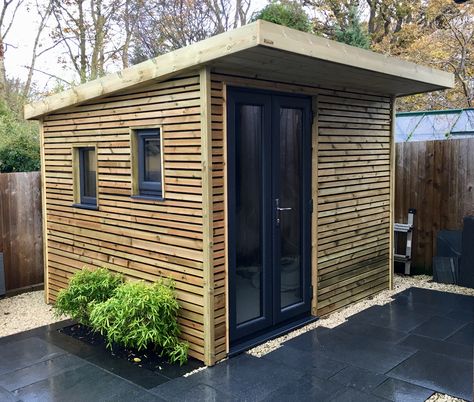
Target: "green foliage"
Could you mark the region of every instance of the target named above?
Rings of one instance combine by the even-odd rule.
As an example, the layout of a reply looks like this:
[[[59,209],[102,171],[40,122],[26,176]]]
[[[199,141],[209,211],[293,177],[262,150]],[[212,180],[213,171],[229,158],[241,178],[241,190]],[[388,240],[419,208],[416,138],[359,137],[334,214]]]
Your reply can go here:
[[[365,49],[369,49],[371,44],[370,36],[363,27],[360,21],[358,13],[356,8],[352,7],[349,11],[347,24],[344,28],[339,25],[335,27],[335,39],[340,42],[350,45]]]
[[[35,171],[40,169],[40,153],[38,124],[35,122],[29,122],[24,120],[3,103],[0,103],[0,172],[14,172]]]
[[[84,269],[74,274],[70,281],[69,286],[65,289],[60,291],[54,306],[55,312],[58,316],[64,314],[69,316],[80,323],[86,325],[90,325],[90,312],[94,304],[103,302],[110,298],[119,286],[123,283],[124,279],[122,275],[113,273],[104,268],[100,268],[95,270]]]
[[[296,1],[281,0],[279,1],[273,1],[261,10],[252,15],[252,21],[260,19],[295,29],[306,32],[311,32],[311,23],[309,18],[302,6],[301,3]]]
[[[178,340],[179,330],[177,315],[179,308],[174,292],[173,283],[166,281],[160,281],[150,285],[143,282],[127,283],[119,287],[111,298],[103,302],[94,305],[91,312],[91,324],[93,329],[106,336],[109,348],[114,343],[127,347],[131,347],[140,350],[152,346],[159,346],[164,354],[168,356],[171,362],[185,363],[187,359],[188,344]]]

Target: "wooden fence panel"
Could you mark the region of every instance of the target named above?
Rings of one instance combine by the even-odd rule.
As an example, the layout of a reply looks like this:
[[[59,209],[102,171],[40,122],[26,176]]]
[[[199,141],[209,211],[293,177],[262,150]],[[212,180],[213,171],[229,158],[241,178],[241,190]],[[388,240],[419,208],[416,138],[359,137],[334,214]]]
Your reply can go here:
[[[4,261],[6,288],[7,292],[13,292],[38,285],[43,282],[43,255],[42,232],[41,195],[41,178],[39,172],[30,172],[26,173],[6,173],[0,174],[0,252],[4,252]]]
[[[426,271],[431,271],[432,258],[436,253],[436,236],[438,231],[442,229],[448,229],[452,230],[461,229],[463,217],[467,215],[474,215],[474,139],[457,139],[459,140],[415,142],[397,143],[396,148],[396,175],[395,222],[406,222],[408,209],[416,207],[415,228],[413,246],[413,260],[416,267]]]

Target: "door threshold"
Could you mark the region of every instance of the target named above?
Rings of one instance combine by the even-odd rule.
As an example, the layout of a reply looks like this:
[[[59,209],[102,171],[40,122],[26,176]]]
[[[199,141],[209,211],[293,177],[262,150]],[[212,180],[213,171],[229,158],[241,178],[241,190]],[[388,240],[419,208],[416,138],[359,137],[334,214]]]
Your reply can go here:
[[[242,341],[231,347],[229,352],[228,357],[233,357],[257,346],[261,344],[298,329],[319,319],[319,317],[313,316],[309,316],[291,322],[278,327],[255,337],[251,339]]]

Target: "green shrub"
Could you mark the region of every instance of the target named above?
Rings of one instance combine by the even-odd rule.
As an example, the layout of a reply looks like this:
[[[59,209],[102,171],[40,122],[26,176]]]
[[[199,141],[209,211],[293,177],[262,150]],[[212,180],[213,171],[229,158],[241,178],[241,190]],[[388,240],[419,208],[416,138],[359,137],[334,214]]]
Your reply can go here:
[[[119,287],[111,298],[103,302],[94,305],[90,315],[92,328],[106,337],[109,348],[114,343],[127,347],[131,347],[140,350],[152,346],[161,348],[161,353],[167,355],[171,362],[185,363],[187,359],[188,344],[178,340],[179,330],[177,319],[179,306],[175,296],[172,281],[159,281],[149,286],[143,282],[127,283]]]
[[[265,6],[262,10],[258,11],[252,15],[251,20],[253,21],[260,19],[299,30],[305,32],[311,32],[312,26],[309,18],[300,2],[289,0],[277,0],[271,2]]]
[[[104,302],[111,297],[119,286],[123,283],[124,279],[122,275],[113,273],[105,268],[101,268],[94,270],[84,269],[74,274],[67,288],[59,292],[54,308],[57,315],[65,314],[82,324],[86,325],[90,325],[90,313],[92,306],[96,303]]]

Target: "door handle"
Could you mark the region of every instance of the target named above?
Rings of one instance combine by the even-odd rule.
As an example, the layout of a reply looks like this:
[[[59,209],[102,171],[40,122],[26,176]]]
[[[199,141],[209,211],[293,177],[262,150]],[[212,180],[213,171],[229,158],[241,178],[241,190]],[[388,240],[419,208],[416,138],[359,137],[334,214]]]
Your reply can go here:
[[[280,207],[280,201],[277,197],[277,199],[275,199],[276,219],[276,225],[279,226],[280,224],[281,219],[280,214],[283,211],[290,211],[293,209],[290,207]]]

